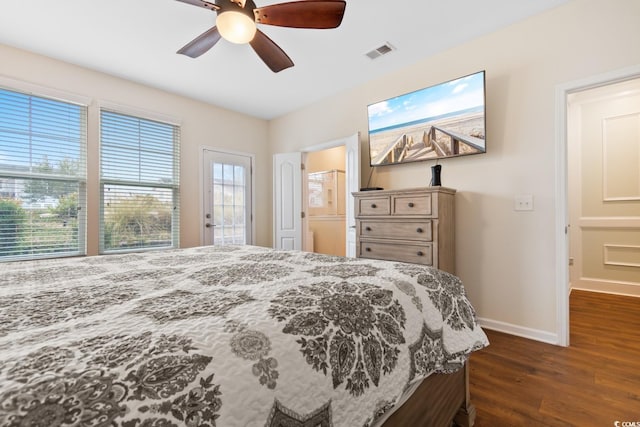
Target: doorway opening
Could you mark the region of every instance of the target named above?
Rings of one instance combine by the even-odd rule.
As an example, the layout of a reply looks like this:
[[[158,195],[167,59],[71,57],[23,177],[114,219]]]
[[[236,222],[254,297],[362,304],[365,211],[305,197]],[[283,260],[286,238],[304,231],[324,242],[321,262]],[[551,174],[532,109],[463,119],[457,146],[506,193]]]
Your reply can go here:
[[[569,251],[570,279],[572,289],[636,296],[640,296],[640,77],[568,94],[567,134],[568,152],[569,223],[574,226],[570,229]]]
[[[303,229],[304,251],[341,256],[346,256],[346,185],[345,174],[346,162],[344,145],[331,148],[317,151],[308,152],[303,155],[303,163],[305,167],[303,173],[303,211],[307,213],[303,219]]]
[[[600,88],[635,79],[640,77],[640,65],[560,85],[556,89],[556,192],[555,197],[557,202],[555,231],[556,235],[556,328],[558,345],[569,346],[569,296],[571,291],[570,262],[570,239],[574,229],[580,226],[571,222],[569,216],[569,193],[574,190],[569,188],[569,162],[574,160],[569,158],[569,134],[570,124],[569,107],[571,95],[592,89]]]
[[[304,159],[316,152],[334,153],[331,149],[341,150],[345,168],[329,166],[325,163],[317,172],[330,172],[334,170],[344,170],[344,179],[345,187],[343,192],[336,187],[331,193],[332,199],[336,197],[339,190],[344,201],[344,214],[345,256],[350,257],[355,257],[356,251],[356,237],[353,192],[359,191],[360,181],[360,140],[359,133],[337,140],[313,146],[297,152],[283,153],[274,154],[273,174],[274,192],[273,204],[274,210],[273,247],[277,249],[294,250],[308,250],[312,247],[308,241],[312,238],[308,234],[309,204],[308,175],[305,170]],[[337,199],[332,206],[336,206],[336,213],[340,208]],[[336,180],[340,179],[340,174],[336,172]],[[317,239],[314,234],[313,240]]]

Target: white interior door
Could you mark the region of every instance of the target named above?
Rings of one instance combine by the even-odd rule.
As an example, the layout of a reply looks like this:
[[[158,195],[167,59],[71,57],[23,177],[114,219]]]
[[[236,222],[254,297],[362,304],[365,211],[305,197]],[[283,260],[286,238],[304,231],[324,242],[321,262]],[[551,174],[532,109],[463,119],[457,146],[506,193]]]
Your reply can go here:
[[[346,155],[346,166],[345,170],[346,182],[346,224],[346,257],[356,257],[356,230],[355,213],[353,192],[359,191],[360,185],[360,139],[359,132],[345,139]]]
[[[203,149],[202,153],[203,171],[203,209],[203,241],[205,245],[246,244],[252,244],[252,160],[252,156]]]
[[[274,173],[274,249],[302,250],[302,223],[301,219],[302,207],[302,156],[301,152],[275,154],[273,167]]]

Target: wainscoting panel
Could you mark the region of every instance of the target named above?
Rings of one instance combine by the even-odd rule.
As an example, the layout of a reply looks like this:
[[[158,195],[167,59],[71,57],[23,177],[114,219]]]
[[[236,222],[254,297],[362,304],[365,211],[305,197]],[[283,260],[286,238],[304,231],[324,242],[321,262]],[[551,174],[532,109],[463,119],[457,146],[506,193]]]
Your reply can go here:
[[[578,280],[573,281],[574,288],[628,295],[640,296],[640,228],[630,226],[630,220],[609,218],[602,221],[587,220],[581,222],[581,250],[582,262]]]
[[[640,200],[640,142],[640,112],[622,115],[605,118],[602,123],[603,133],[602,143],[603,147],[603,189],[604,201],[627,201]]]
[[[583,263],[582,276],[594,278],[601,278],[607,280],[617,280],[627,282],[636,282],[640,284],[640,264],[632,265],[634,246],[637,253],[637,244],[640,240],[640,230],[616,229],[612,228],[602,229],[583,229],[582,242],[582,249]],[[615,258],[610,259],[613,253]]]
[[[640,246],[628,245],[622,245],[604,244],[604,264],[612,266],[622,266],[640,268]]]

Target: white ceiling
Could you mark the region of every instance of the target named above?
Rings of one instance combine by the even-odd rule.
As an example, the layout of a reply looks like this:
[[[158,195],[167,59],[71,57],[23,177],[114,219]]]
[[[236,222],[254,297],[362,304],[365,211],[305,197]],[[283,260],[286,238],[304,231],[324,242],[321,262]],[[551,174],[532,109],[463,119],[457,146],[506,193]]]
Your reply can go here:
[[[295,66],[278,73],[272,73],[248,45],[235,45],[223,40],[196,60],[174,52],[215,24],[215,13],[203,8],[172,0],[0,0],[0,43],[30,51],[162,89],[260,118],[271,119],[401,68],[446,49],[564,3],[569,0],[348,0],[342,25],[338,29],[324,30],[296,29],[259,25],[260,29],[276,42],[294,60]],[[398,50],[372,61],[364,54],[387,41]],[[255,0],[258,6],[279,3],[279,0]]]

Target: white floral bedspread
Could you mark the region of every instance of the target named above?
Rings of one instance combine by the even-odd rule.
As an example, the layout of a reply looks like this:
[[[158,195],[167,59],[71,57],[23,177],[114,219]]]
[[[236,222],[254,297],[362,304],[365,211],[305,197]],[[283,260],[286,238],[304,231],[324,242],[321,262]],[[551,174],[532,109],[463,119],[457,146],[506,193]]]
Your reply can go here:
[[[451,372],[460,368],[471,352],[488,345],[459,279],[444,272],[418,265],[275,250],[249,246],[227,246],[67,259],[6,263],[0,264],[0,425],[164,427],[169,426],[366,426],[390,409],[408,385],[434,372]]]

